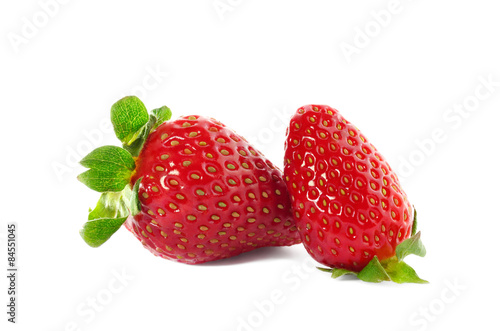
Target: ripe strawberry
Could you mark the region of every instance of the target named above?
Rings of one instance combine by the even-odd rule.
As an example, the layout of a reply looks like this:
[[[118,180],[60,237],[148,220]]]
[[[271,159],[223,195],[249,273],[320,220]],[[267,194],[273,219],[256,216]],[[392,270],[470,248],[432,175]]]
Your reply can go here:
[[[292,208],[302,241],[310,255],[317,261],[334,269],[321,269],[332,273],[333,277],[348,273],[358,273],[359,278],[370,281],[393,280],[399,282],[413,281],[423,282],[410,267],[402,262],[402,258],[409,254],[425,255],[425,250],[419,239],[420,233],[409,239],[415,232],[414,213],[405,193],[401,188],[398,178],[382,156],[357,128],[343,118],[338,111],[327,106],[317,105],[308,105],[299,109],[290,121],[285,146],[285,178],[292,201]]]
[[[155,110],[148,122],[142,125],[126,124],[129,119],[141,117],[145,110],[144,106],[136,97],[126,97],[113,106],[112,119],[118,136],[124,143],[124,147],[136,156],[130,170],[119,177],[125,184],[124,193],[103,193],[125,196],[125,209],[130,210],[130,217],[123,212],[113,232],[124,222],[126,227],[155,255],[189,264],[195,264],[229,257],[264,246],[289,246],[300,242],[298,232],[293,222],[290,203],[281,171],[277,168],[243,138],[214,119],[198,116],[186,116],[161,124],[166,117]],[[90,229],[86,231],[85,226],[82,235],[90,245],[97,246],[105,241],[94,239],[102,237],[98,230]],[[88,161],[86,156],[81,164],[87,165]],[[81,179],[87,184],[85,173]],[[129,137],[139,137],[131,142]],[[148,116],[142,116],[144,123]]]

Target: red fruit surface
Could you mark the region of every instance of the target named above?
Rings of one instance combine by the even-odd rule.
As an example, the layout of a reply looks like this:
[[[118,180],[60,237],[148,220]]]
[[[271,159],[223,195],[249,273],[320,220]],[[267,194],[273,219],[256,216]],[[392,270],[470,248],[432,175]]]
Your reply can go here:
[[[325,105],[308,105],[299,109],[290,121],[285,146],[285,179],[292,201],[292,207],[296,223],[304,245],[311,256],[319,262],[330,267],[360,271],[375,255],[381,260],[394,256],[397,245],[411,236],[413,217],[412,209],[405,193],[401,188],[397,177],[383,157],[355,126],[345,120],[337,110]]]
[[[291,213],[291,205],[281,171],[248,143],[245,139],[215,120],[198,116],[184,116],[176,120],[164,123],[151,133],[136,161],[136,171],[132,178],[132,185],[142,177],[139,189],[141,212],[127,220],[126,227],[155,255],[189,264],[196,264],[229,257],[264,246],[286,246],[300,243],[299,235]]]

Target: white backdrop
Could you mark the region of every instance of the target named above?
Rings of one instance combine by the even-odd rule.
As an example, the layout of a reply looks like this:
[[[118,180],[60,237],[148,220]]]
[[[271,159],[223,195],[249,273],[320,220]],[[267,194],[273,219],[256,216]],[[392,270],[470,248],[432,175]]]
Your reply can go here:
[[[7,322],[7,278],[0,277],[1,330],[67,331],[72,330],[320,330],[400,330],[491,329],[499,310],[486,299],[500,290],[495,274],[500,224],[498,209],[498,132],[500,97],[499,6],[490,1],[374,0],[370,1],[208,0],[201,1],[115,0],[109,1],[30,0],[0,3],[1,41],[0,81],[1,105],[2,177],[1,254],[2,274],[7,273],[6,232],[8,222],[18,223],[18,312],[16,325]],[[82,169],[75,163],[93,147],[118,143],[109,125],[109,108],[117,99],[130,93],[140,96],[149,110],[167,104],[176,116],[192,114],[211,115],[242,134],[281,168],[285,127],[291,114],[303,104],[322,103],[337,108],[349,120],[358,126],[395,168],[411,201],[419,212],[420,227],[428,256],[407,258],[421,276],[431,282],[427,285],[370,284],[352,280],[334,280],[313,268],[316,264],[302,247],[262,249],[228,260],[193,267],[154,257],[124,228],[100,249],[89,248],[77,234],[99,196],[74,179]]]

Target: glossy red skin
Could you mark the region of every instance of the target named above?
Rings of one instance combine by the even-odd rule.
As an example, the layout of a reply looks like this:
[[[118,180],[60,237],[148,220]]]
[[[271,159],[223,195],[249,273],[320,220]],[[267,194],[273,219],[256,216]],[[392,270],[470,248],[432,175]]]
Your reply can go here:
[[[294,216],[304,245],[311,256],[318,262],[331,267],[360,271],[376,255],[381,260],[394,256],[396,246],[411,235],[413,216],[412,210],[405,193],[401,188],[397,177],[380,153],[367,140],[356,127],[344,119],[337,110],[324,105],[308,105],[299,109],[290,121],[285,146],[285,178],[292,201]]]
[[[286,246],[300,243],[299,235],[291,213],[291,205],[281,171],[237,134],[215,120],[198,116],[184,116],[176,120],[164,123],[151,133],[136,161],[136,171],[132,178],[132,185],[139,178],[143,178],[138,191],[142,212],[126,221],[126,226],[154,255],[188,264],[196,264],[231,257],[264,246]],[[199,205],[205,206],[207,210],[200,210]]]

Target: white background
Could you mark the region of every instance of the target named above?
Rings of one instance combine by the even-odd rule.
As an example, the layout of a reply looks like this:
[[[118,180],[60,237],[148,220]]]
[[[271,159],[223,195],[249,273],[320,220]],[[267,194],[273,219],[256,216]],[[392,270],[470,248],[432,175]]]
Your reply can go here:
[[[217,11],[213,0],[195,1],[66,1],[3,1],[0,6],[1,38],[0,82],[2,163],[1,265],[6,266],[6,223],[18,222],[19,233],[18,324],[6,323],[7,283],[3,275],[0,282],[1,328],[9,330],[313,330],[395,330],[492,329],[497,326],[498,307],[486,299],[500,293],[495,271],[498,261],[498,235],[500,220],[498,213],[498,132],[500,97],[499,8],[491,1],[357,1],[221,0],[227,11]],[[430,285],[368,284],[353,280],[334,280],[311,267],[317,265],[300,245],[289,248],[262,249],[225,261],[192,267],[154,257],[124,228],[100,249],[88,248],[77,233],[99,196],[74,179],[82,169],[74,164],[91,147],[119,143],[109,129],[109,108],[117,99],[132,92],[141,97],[149,110],[167,104],[176,116],[192,114],[211,115],[248,138],[277,165],[282,166],[285,123],[296,108],[308,103],[323,103],[339,109],[345,117],[359,127],[399,173],[408,196],[419,212],[420,227],[428,253],[425,258],[411,257],[407,259]],[[356,52],[348,55],[341,50],[349,47]]]

